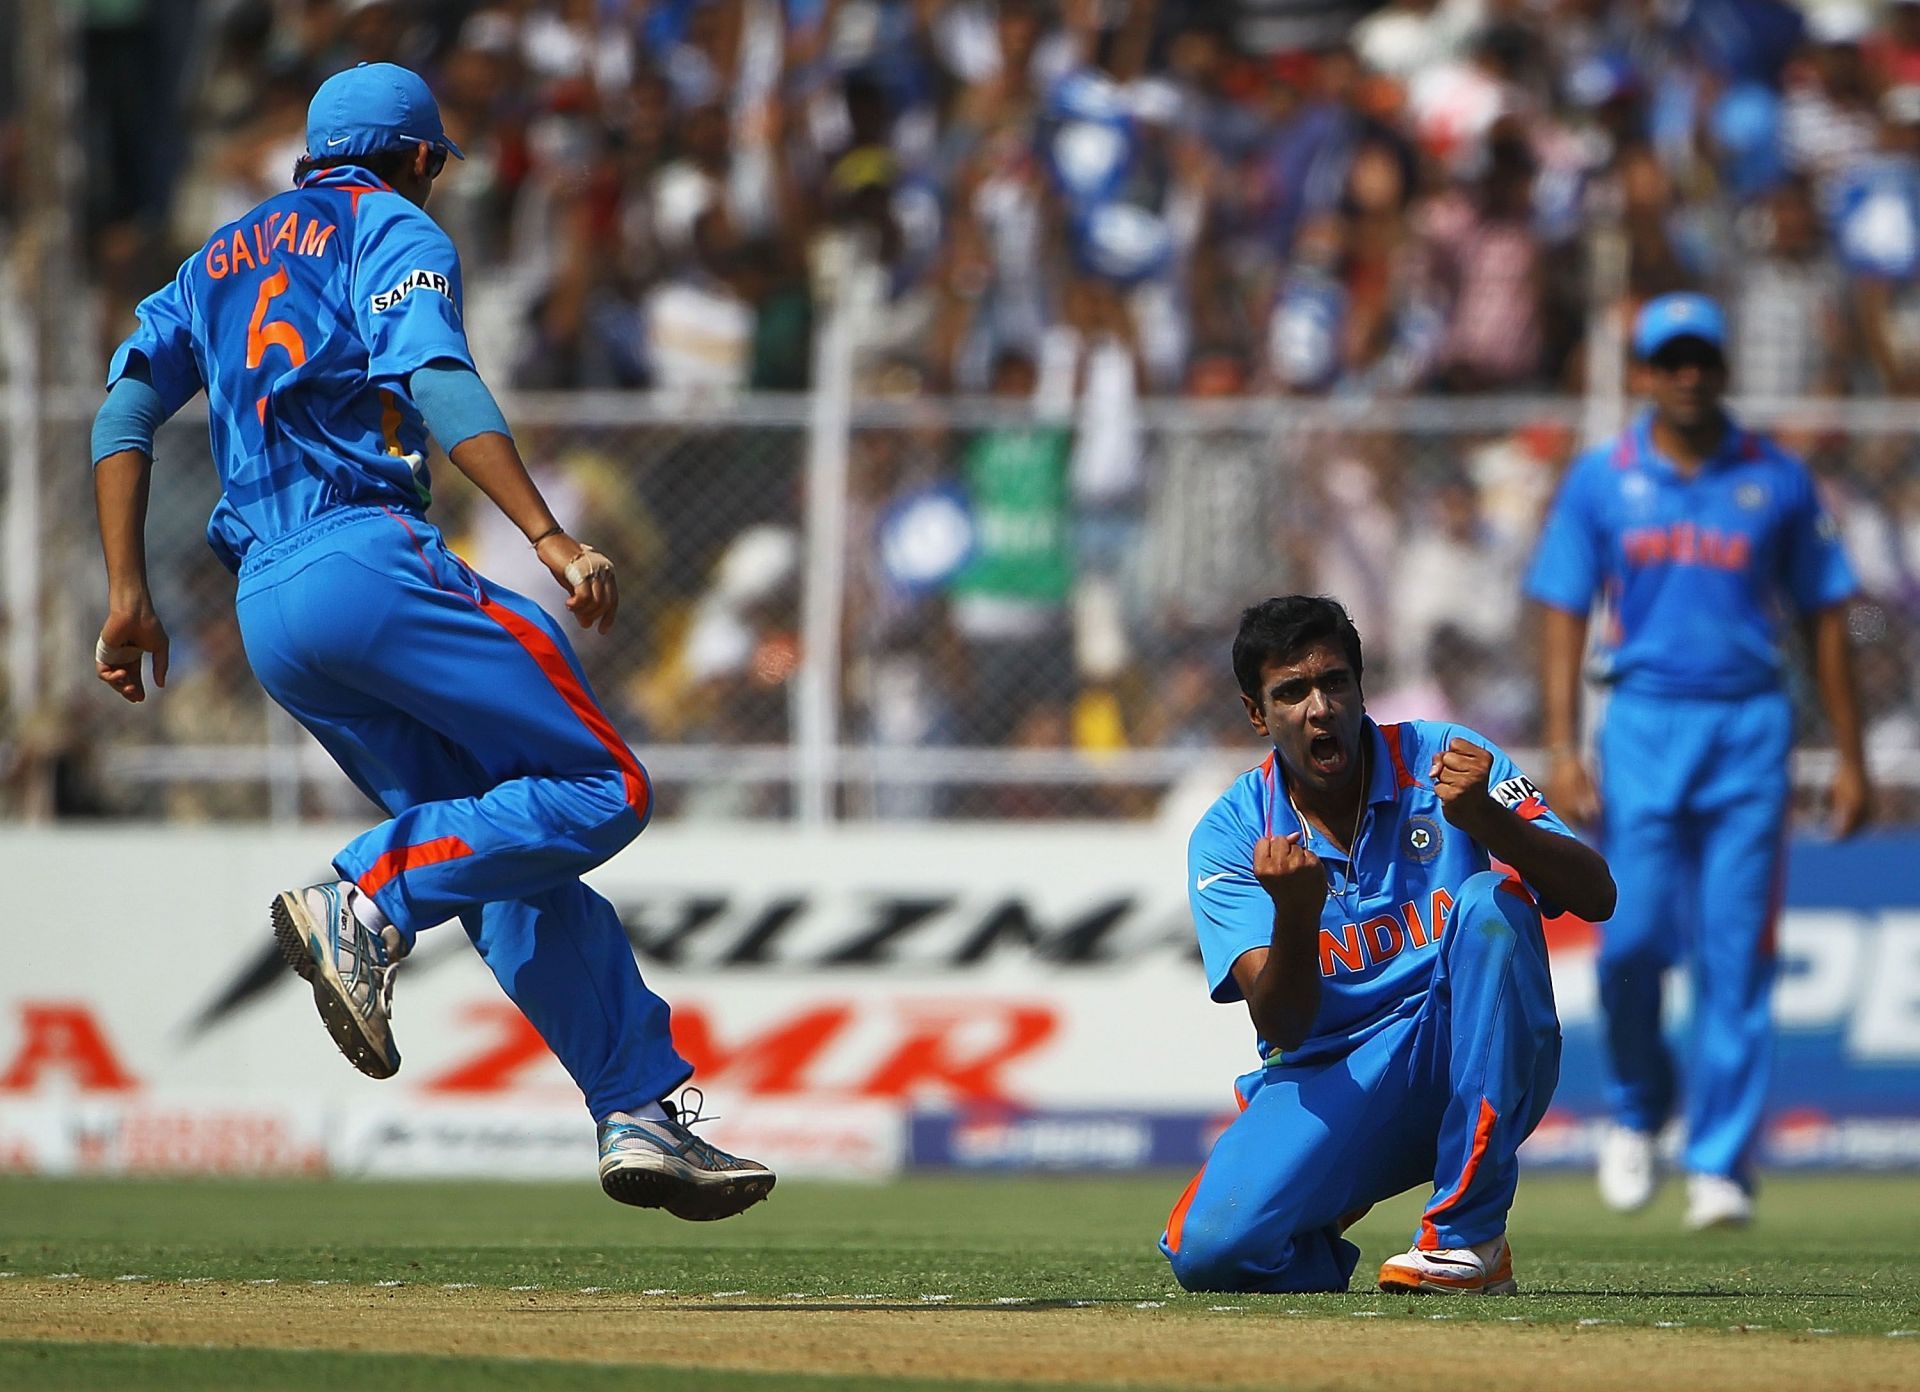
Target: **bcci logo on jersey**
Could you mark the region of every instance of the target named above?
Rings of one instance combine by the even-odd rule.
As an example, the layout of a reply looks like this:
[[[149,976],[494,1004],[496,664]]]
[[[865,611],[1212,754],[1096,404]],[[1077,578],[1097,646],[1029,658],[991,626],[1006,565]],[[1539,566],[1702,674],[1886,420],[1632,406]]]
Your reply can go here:
[[[425,290],[434,292],[451,299],[451,281],[445,274],[417,268],[409,273],[389,291],[376,294],[370,297],[370,307],[373,312],[381,312],[390,309],[416,290]]]
[[[1404,834],[1405,850],[1409,857],[1422,864],[1430,863],[1438,854],[1441,847],[1442,837],[1438,823],[1431,818],[1423,816],[1414,816],[1408,820]]]

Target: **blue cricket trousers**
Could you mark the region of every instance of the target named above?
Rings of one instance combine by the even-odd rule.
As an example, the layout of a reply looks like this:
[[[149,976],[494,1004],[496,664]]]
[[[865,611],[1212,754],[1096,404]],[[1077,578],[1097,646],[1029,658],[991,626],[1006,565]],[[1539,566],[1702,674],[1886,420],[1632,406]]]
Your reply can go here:
[[[1616,1121],[1643,1131],[1659,1131],[1675,1108],[1675,1066],[1662,1033],[1662,982],[1667,968],[1691,956],[1692,1006],[1685,1164],[1690,1171],[1744,1180],[1764,1109],[1771,1064],[1771,993],[1789,784],[1792,720],[1789,699],[1779,692],[1735,699],[1650,697],[1613,693],[1598,739],[1605,851],[1619,889],[1618,907],[1602,931],[1598,970],[1610,1070],[1608,1101]]]
[[[236,610],[250,663],[268,693],[307,728],[354,782],[391,818],[351,842],[333,861],[337,872],[369,894],[410,943],[420,929],[457,917],[498,981],[578,1083],[596,1120],[664,1097],[692,1073],[671,1043],[668,1005],[645,986],[617,912],[578,879],[637,837],[651,809],[647,777],[595,700],[561,627],[534,603],[478,577],[448,549],[438,530],[414,514],[354,506],[327,514],[304,530],[250,553],[241,571]]]
[[[1432,987],[1416,1011],[1387,1025],[1340,1059],[1266,1067],[1236,1081],[1243,1112],[1224,1132],[1174,1209],[1160,1244],[1182,1286],[1190,1290],[1281,1293],[1347,1290],[1359,1248],[1342,1238],[1342,1218],[1430,1179],[1435,1188],[1414,1241],[1427,1250],[1477,1244],[1504,1232],[1519,1178],[1515,1151],[1545,1113],[1558,1079],[1560,1036],[1539,912],[1518,882],[1484,871],[1463,883],[1441,941]]]

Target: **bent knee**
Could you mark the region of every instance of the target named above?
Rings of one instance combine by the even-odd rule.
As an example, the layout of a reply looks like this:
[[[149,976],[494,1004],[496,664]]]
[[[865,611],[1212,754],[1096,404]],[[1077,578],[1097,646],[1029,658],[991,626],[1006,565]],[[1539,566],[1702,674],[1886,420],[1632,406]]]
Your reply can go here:
[[[1285,1238],[1276,1242],[1214,1216],[1190,1213],[1182,1230],[1178,1249],[1165,1248],[1177,1282],[1186,1290],[1196,1292],[1229,1292],[1253,1290],[1270,1274],[1275,1258],[1287,1245]]]

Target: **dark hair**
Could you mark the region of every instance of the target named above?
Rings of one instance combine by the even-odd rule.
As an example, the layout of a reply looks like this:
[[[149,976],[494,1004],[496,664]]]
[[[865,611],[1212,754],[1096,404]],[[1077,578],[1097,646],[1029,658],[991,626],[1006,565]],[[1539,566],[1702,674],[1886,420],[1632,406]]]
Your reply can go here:
[[[329,157],[317,157],[304,153],[296,159],[293,169],[293,180],[297,184],[314,171],[349,166],[366,169],[387,183],[405,175],[411,167],[418,144],[410,144],[367,154]]]
[[[1333,640],[1343,648],[1358,682],[1363,670],[1361,640],[1348,614],[1336,600],[1322,596],[1295,595],[1272,598],[1243,610],[1232,650],[1233,669],[1241,691],[1261,705],[1261,672],[1270,662],[1287,660],[1315,642]]]

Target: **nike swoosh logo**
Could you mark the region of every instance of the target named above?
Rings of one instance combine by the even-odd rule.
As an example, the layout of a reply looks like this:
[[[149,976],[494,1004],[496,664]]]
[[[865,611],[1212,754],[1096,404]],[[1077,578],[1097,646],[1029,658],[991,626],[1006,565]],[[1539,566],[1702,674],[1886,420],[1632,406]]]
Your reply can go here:
[[[337,138],[331,138],[326,141],[328,146],[335,146],[346,142],[351,137],[339,137]]]
[[[1226,871],[1196,878],[1196,891],[1204,891],[1212,884],[1222,879],[1230,877],[1234,872]]]

